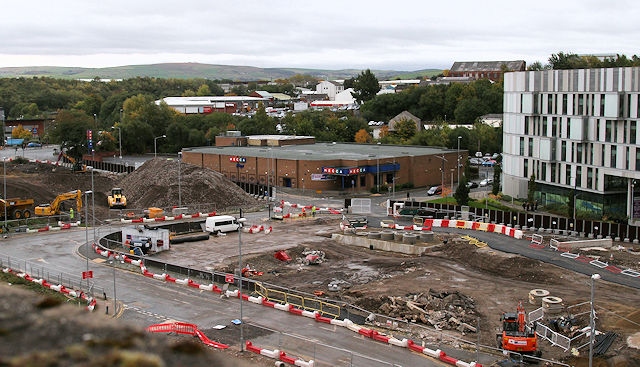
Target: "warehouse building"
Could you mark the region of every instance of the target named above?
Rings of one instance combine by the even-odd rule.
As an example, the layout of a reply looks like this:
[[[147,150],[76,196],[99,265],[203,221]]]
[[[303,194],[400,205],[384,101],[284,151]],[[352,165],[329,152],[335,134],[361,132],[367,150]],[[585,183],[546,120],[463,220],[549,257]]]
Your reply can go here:
[[[339,191],[368,192],[410,187],[425,187],[442,184],[450,189],[457,180],[456,158],[460,156],[460,162],[466,162],[466,152],[458,154],[457,150],[418,146],[399,146],[375,144],[337,143],[317,143],[314,137],[273,135],[243,136],[238,132],[231,132],[217,138],[215,147],[200,147],[183,149],[182,154],[183,160],[188,163],[218,171],[234,182],[255,185],[267,189],[274,186],[321,192],[328,191]]]

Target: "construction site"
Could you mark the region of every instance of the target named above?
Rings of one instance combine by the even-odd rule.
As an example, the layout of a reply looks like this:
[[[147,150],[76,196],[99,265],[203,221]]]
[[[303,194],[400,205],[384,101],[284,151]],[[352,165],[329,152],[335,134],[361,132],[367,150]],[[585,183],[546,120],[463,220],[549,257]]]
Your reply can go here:
[[[255,213],[244,226],[270,229],[243,233],[243,275],[264,283],[342,303],[348,303],[374,315],[366,321],[382,329],[396,322],[405,325],[414,338],[429,342],[455,342],[457,337],[501,349],[504,338],[524,335],[524,339],[533,338],[522,321],[524,316],[537,309],[543,310],[544,327],[572,339],[569,347],[538,338],[534,352],[545,358],[574,366],[587,366],[590,295],[593,280],[588,275],[542,261],[495,249],[492,244],[506,241],[504,236],[484,233],[482,241],[471,231],[434,228],[429,235],[418,233],[414,252],[390,251],[372,246],[353,245],[354,241],[344,238],[369,238],[371,233],[385,233],[378,223],[369,223],[368,227],[345,230],[344,220],[348,215],[346,208],[336,207],[302,215],[300,208],[311,206],[324,209],[321,194],[290,191],[282,194],[269,206],[265,200],[249,195],[219,173],[166,159],[157,158],[148,161],[131,174],[120,174],[55,167],[47,162],[9,162],[6,166],[7,197],[33,200],[35,216],[55,216],[62,221],[69,220],[69,209],[76,208],[76,219],[85,217],[89,206],[78,202],[78,190],[84,194],[91,189],[91,215],[101,224],[119,221],[124,218],[150,215],[150,208],[160,208],[165,214],[181,208],[188,212]],[[594,359],[594,366],[640,366],[640,292],[634,288],[599,279],[595,290],[596,330],[611,340]],[[232,273],[237,272],[237,233],[171,245],[171,250],[149,255],[156,259],[188,267]],[[615,243],[609,248],[580,248],[580,255],[603,261],[622,269],[640,271],[640,245],[631,243]],[[69,193],[64,207],[56,205],[59,212],[54,213],[40,204],[52,204],[63,193]],[[546,233],[540,240],[541,251],[550,251],[549,246],[558,237]],[[271,211],[274,207],[295,216],[274,218]],[[532,235],[526,232],[519,243],[528,247]],[[388,242],[404,242],[392,235]],[[453,335],[452,339],[442,337],[442,333]],[[180,170],[179,182],[174,173]],[[118,195],[118,201],[108,197]]]

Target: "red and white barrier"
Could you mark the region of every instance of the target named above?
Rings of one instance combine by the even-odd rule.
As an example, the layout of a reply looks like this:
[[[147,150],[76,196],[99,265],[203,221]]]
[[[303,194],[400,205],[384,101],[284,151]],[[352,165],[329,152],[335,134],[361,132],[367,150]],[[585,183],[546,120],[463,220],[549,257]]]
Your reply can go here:
[[[258,354],[290,364],[295,366],[304,367],[314,367],[314,361],[312,360],[306,361],[302,359],[294,357],[288,356],[284,351],[276,350],[270,350],[254,346],[251,341],[247,340],[245,343],[246,350]]]

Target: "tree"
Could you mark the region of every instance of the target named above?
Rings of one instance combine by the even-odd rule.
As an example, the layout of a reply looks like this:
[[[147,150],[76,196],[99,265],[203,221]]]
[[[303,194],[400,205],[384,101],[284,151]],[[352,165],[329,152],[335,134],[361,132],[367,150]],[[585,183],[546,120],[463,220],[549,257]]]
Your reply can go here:
[[[416,124],[413,120],[409,119],[402,119],[394,124],[395,134],[404,142],[408,142],[416,133]]]
[[[66,152],[70,156],[79,161],[82,159],[83,154],[90,154],[87,142],[86,131],[93,126],[93,117],[86,115],[83,111],[77,110],[61,110],[57,112],[56,123],[51,134],[52,139],[60,144],[60,149]]]
[[[501,166],[500,164],[496,164],[495,166],[494,164],[494,174],[492,188],[492,194],[497,196],[501,189],[500,182],[501,175],[502,171]]]
[[[365,130],[367,129],[360,129],[356,134],[354,139],[356,143],[371,143],[373,139],[371,135]]]
[[[460,180],[458,184],[458,186],[454,194],[454,198],[455,198],[458,205],[468,205],[469,199],[469,195],[470,189],[467,185],[468,182],[466,177],[463,176]]]
[[[534,202],[535,194],[537,187],[535,175],[531,175],[531,176],[528,183],[527,195],[527,199],[528,203],[532,203]]]
[[[355,79],[353,85],[354,92],[352,94],[356,101],[360,104],[369,100],[373,99],[380,90],[379,81],[371,71],[368,69],[359,74]]]

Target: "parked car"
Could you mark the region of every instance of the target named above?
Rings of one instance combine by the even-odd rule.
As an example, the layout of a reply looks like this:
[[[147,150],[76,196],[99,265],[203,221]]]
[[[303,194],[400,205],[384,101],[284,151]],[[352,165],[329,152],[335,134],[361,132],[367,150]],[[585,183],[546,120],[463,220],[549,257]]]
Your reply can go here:
[[[431,196],[441,194],[442,192],[442,187],[440,186],[433,186],[427,191],[427,195]]]
[[[491,185],[493,183],[493,179],[491,178],[487,178],[489,179],[483,179],[479,184],[480,187],[483,187]]]
[[[467,182],[466,187],[467,185],[467,188],[471,189],[479,187],[478,183],[472,181],[468,181],[470,182]]]
[[[470,158],[469,161],[470,164],[473,165],[481,165],[483,162],[484,161],[480,158]]]
[[[38,142],[29,142],[27,145],[27,147],[42,147],[42,144]]]
[[[492,159],[489,159],[482,162],[482,166],[487,167],[492,167],[498,162]]]

